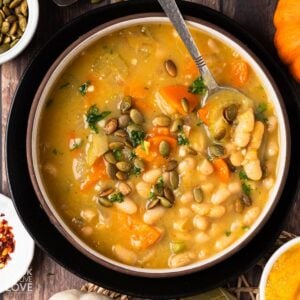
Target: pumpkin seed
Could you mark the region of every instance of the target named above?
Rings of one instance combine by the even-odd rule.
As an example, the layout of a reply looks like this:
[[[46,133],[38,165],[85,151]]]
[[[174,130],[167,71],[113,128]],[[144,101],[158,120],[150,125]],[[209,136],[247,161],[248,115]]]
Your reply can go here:
[[[122,129],[118,129],[120,130],[116,130],[114,133],[114,137],[115,136],[119,137],[124,138],[128,137],[128,135],[126,131]]]
[[[130,121],[130,117],[126,114],[123,114],[119,116],[118,121],[120,129],[121,128],[123,128],[127,127]]]
[[[178,76],[177,75],[177,67],[173,61],[169,59],[164,62],[164,65],[165,69],[169,76],[174,77]]]
[[[225,149],[222,145],[218,144],[214,144],[208,147],[208,155],[213,158],[216,158],[221,157],[225,155]]]
[[[133,131],[142,131],[142,132],[144,131],[142,127],[138,125],[134,124],[131,124],[127,126],[127,131],[129,134]]]
[[[120,180],[127,180],[128,178],[128,174],[120,171],[119,170],[116,174],[116,178]]]
[[[14,0],[9,4],[9,8],[12,9],[13,9],[20,5],[23,0]]]
[[[122,113],[126,113],[131,108],[132,104],[132,97],[130,96],[125,96],[121,102],[119,108]]]
[[[109,119],[106,123],[104,127],[104,131],[106,135],[112,134],[115,130],[116,132],[116,130],[118,126],[118,120],[116,118],[112,118],[110,119]]]
[[[175,170],[178,166],[178,164],[176,160],[172,160],[168,161],[166,165],[164,165],[162,169],[163,169],[163,172],[169,172]]]
[[[173,206],[173,203],[169,200],[164,197],[159,196],[157,197],[159,200],[161,205],[166,208],[169,208]]]
[[[19,16],[19,25],[20,29],[24,32],[26,28],[27,24],[27,20],[24,16],[20,15]]]
[[[110,178],[112,179],[116,179],[117,168],[116,167],[114,164],[108,163],[106,167],[106,171]]]
[[[154,199],[149,199],[146,204],[146,209],[149,210],[153,208],[159,204],[160,200],[157,198],[152,198]]]
[[[2,24],[1,31],[3,34],[9,33],[8,32],[10,28],[10,23],[9,23],[6,21],[5,20]]]
[[[142,114],[136,109],[131,109],[130,112],[130,117],[131,119],[134,123],[139,125],[143,123],[144,122],[144,118]]]
[[[135,158],[134,161],[133,165],[135,165],[133,166],[141,170],[142,171],[144,171],[145,167],[145,166],[144,162],[140,159],[139,158]]]
[[[114,189],[112,188],[108,188],[106,189],[99,194],[100,197],[105,197],[113,193],[114,191]]]
[[[167,187],[164,187],[163,193],[165,197],[166,198],[173,203],[175,200],[174,194],[173,193],[171,189]]]
[[[196,150],[189,146],[187,147],[186,148],[186,153],[192,155],[197,155],[198,153]]]
[[[169,156],[170,152],[170,147],[169,143],[163,140],[163,141],[160,142],[159,147],[159,151],[162,156],[165,157]]]
[[[131,193],[132,189],[131,188],[127,183],[123,182],[119,182],[118,187],[119,191],[125,196]]]
[[[111,150],[115,150],[124,148],[125,144],[122,142],[113,142],[109,143],[109,149]]]
[[[0,43],[1,45],[4,37],[4,36],[1,32],[0,34]]]
[[[5,16],[7,16],[11,15],[11,13],[10,9],[6,6],[5,5],[2,9],[3,13],[4,11]]]
[[[0,9],[0,14],[3,21],[6,17],[5,14],[2,10],[1,10]]]
[[[182,128],[183,124],[183,120],[181,119],[175,119],[170,128],[170,131],[174,133],[175,132],[176,132]]]
[[[9,44],[11,42],[11,38],[8,36],[6,36],[3,41],[4,44]]]
[[[14,22],[11,26],[11,27],[9,31],[9,35],[12,36],[16,33],[18,26],[17,22]]]
[[[25,0],[21,3],[20,8],[20,10],[22,14],[26,17],[28,16],[28,5],[26,0]]]
[[[113,153],[109,151],[110,152],[106,152],[104,155],[104,158],[107,162],[112,164],[116,164],[117,162]]]
[[[177,254],[181,252],[185,249],[185,244],[186,243],[177,241],[175,242],[171,242],[170,244],[170,248],[171,252]]]
[[[3,0],[0,0],[0,9],[3,5]]]
[[[0,54],[1,54],[9,50],[10,49],[10,45],[6,44],[2,44],[4,45],[0,45]]]
[[[226,121],[230,124],[232,124],[236,117],[237,117],[238,109],[237,105],[235,104],[231,104],[231,105],[225,108],[224,108],[223,112],[223,116]]]
[[[155,118],[154,118],[152,122],[154,126],[167,127],[171,124],[171,122],[170,117],[162,115],[164,116],[159,116]]]
[[[235,201],[235,211],[238,213],[242,213],[244,209],[244,205],[241,201],[240,199],[239,199]]]
[[[220,128],[218,128],[215,133],[214,135],[214,139],[218,141],[223,139],[225,137],[226,133],[226,128],[222,127]]]
[[[181,104],[183,109],[185,113],[188,113],[189,111],[189,103],[187,99],[186,98],[182,98],[181,100]]]
[[[179,182],[179,176],[177,172],[175,171],[171,171],[170,174],[169,178],[170,182],[171,188],[175,190],[176,189],[178,188]]]
[[[2,27],[3,19],[2,15],[0,13],[0,29]]]
[[[10,4],[11,0],[3,0],[3,4],[6,6]]]
[[[203,200],[203,192],[201,188],[199,186],[198,188],[194,188],[193,191],[193,195],[194,199],[197,203],[201,203]]]
[[[128,172],[131,168],[131,164],[129,162],[123,161],[119,161],[121,162],[117,162],[116,165],[116,166],[118,169],[119,170],[123,172]]]
[[[11,23],[15,22],[18,18],[14,15],[9,15],[6,19],[7,22]]]
[[[240,199],[242,204],[248,207],[252,205],[252,201],[250,197],[248,195],[244,194],[243,193]]]
[[[98,197],[98,198],[97,200],[99,204],[105,207],[110,207],[114,204],[112,202],[107,199],[103,197]]]
[[[16,15],[21,14],[21,6],[19,6],[15,8],[14,11],[14,12]]]

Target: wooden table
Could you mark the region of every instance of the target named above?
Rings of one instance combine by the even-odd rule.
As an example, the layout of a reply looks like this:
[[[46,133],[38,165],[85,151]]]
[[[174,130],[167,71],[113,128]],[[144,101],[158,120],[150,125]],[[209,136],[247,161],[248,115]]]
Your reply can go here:
[[[9,196],[4,159],[5,153],[5,133],[8,113],[12,97],[19,80],[27,64],[39,48],[49,37],[66,23],[76,17],[89,10],[93,9],[97,5],[91,5],[89,0],[84,0],[80,1],[74,5],[66,8],[60,8],[53,4],[51,0],[42,0],[40,3],[40,20],[37,32],[29,47],[16,59],[1,66],[1,85],[2,91],[0,105],[0,110],[2,117],[1,143],[0,153],[2,162],[1,167],[0,179],[1,183],[1,192]],[[273,41],[274,28],[272,24],[273,13],[278,0],[253,0],[249,1],[241,0],[195,0],[191,2],[198,2],[219,11],[232,18],[242,25],[260,41],[261,41],[270,52],[275,53]],[[73,288],[80,288],[85,282],[62,268],[40,250],[37,247],[33,263],[33,292],[10,292],[0,295],[0,299],[6,300],[10,299],[35,300],[40,300],[47,299],[54,293],[63,290]],[[286,224],[286,229],[300,235],[300,198],[298,193],[296,202],[290,215],[288,224]],[[252,285],[256,285],[258,280],[255,270],[250,271],[253,279]],[[300,85],[294,87],[300,96]],[[117,2],[115,1],[103,1],[100,5],[105,5],[109,2]]]

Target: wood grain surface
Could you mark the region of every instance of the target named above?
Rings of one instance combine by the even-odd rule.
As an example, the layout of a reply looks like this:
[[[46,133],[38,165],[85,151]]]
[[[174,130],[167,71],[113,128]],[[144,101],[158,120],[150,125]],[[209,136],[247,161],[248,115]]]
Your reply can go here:
[[[30,45],[20,56],[12,61],[2,65],[0,70],[1,81],[0,83],[2,91],[0,105],[0,112],[2,116],[1,139],[1,144],[0,153],[2,162],[0,175],[1,185],[1,192],[9,196],[6,174],[4,145],[7,120],[8,113],[12,97],[22,74],[27,65],[41,45],[56,31],[69,21],[85,12],[94,8],[99,5],[106,5],[110,2],[118,2],[116,1],[104,1],[100,4],[96,5],[91,5],[89,0],[81,0],[72,6],[65,8],[59,8],[50,0],[42,0],[40,3],[40,19],[38,29],[35,36]],[[272,19],[277,0],[194,0],[191,2],[197,2],[217,10],[234,19],[243,26],[260,41],[261,41],[270,52],[275,53],[273,42],[274,29],[272,23]],[[33,283],[32,291],[24,292],[8,292],[0,296],[0,300],[7,300],[11,299],[18,300],[46,300],[54,293],[62,290],[74,288],[79,288],[86,282],[62,268],[40,250],[37,247],[35,255],[32,265]],[[300,204],[299,195],[286,225],[286,229],[300,236]],[[259,279],[254,268],[248,272],[250,272],[252,280],[251,284],[256,285]],[[300,94],[300,87],[293,83],[299,96]]]

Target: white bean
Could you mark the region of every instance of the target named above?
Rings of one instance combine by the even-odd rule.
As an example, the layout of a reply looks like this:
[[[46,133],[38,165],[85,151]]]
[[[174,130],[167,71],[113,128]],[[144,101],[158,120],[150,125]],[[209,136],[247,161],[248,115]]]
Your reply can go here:
[[[219,251],[223,250],[224,249],[231,244],[234,238],[235,237],[231,234],[232,235],[228,236],[225,235],[219,238],[215,243],[215,248]]]
[[[181,253],[173,255],[172,255],[169,257],[168,264],[170,268],[175,268],[184,266],[190,264],[196,257],[196,255],[194,253],[190,252],[183,252],[185,253]]]
[[[89,209],[85,209],[81,211],[80,216],[85,220],[88,222],[92,221],[97,215],[97,212],[93,211],[95,210]]]
[[[130,197],[125,197],[123,201],[124,202],[116,203],[115,202],[115,206],[121,211],[127,214],[135,214],[137,211],[137,206],[134,201],[129,198]]]
[[[230,156],[230,160],[233,166],[237,166],[235,167],[241,166],[244,159],[244,157],[241,151],[234,151]]]
[[[265,178],[263,181],[263,186],[268,190],[269,190],[273,187],[274,183],[274,179],[271,177],[267,177],[269,178]]]
[[[227,188],[223,187],[219,187],[219,189],[212,195],[211,202],[216,205],[219,204],[220,204],[227,200],[231,194],[230,193]]]
[[[185,157],[187,155],[187,151],[185,146],[180,146],[178,151],[178,155],[181,157]]]
[[[120,261],[126,264],[132,265],[136,264],[137,260],[137,254],[134,252],[118,244],[117,244],[112,247],[113,252]]]
[[[201,216],[205,216],[208,215],[211,209],[212,205],[208,203],[193,203],[191,207],[193,211]]]
[[[264,125],[261,121],[257,121],[255,122],[254,131],[253,129],[251,140],[249,144],[248,148],[259,149],[261,145],[262,140],[264,133],[264,129],[265,129]]]
[[[178,168],[179,173],[181,173],[192,170],[196,167],[196,160],[192,157],[186,157],[184,160],[179,163]]]
[[[159,206],[152,209],[146,211],[143,216],[143,221],[147,224],[152,225],[162,218],[163,215],[165,214],[166,210],[165,208]]]
[[[254,113],[252,108],[249,108],[243,113],[238,116],[238,124],[235,130],[234,135],[234,143],[239,147],[245,147],[249,143],[251,135],[249,134],[253,131],[255,119],[254,118]]]
[[[237,220],[233,222],[230,227],[230,231],[233,231],[231,232],[238,230],[240,230],[242,227],[242,222],[239,220]]]
[[[235,181],[237,182],[232,182],[228,184],[228,189],[230,193],[235,194],[240,193],[241,191],[241,182],[239,181]]]
[[[199,251],[198,255],[198,259],[202,260],[203,259],[208,255],[207,251],[203,249]]]
[[[267,146],[267,153],[269,157],[272,157],[277,155],[279,150],[278,147],[278,146],[277,142],[273,141],[270,141]]]
[[[194,199],[193,195],[191,191],[184,193],[179,199],[181,203],[186,204],[190,203],[194,201]]]
[[[255,159],[248,162],[244,165],[244,170],[248,178],[252,180],[257,181],[261,179],[262,175],[262,171],[259,159]]]
[[[226,208],[224,206],[220,205],[215,205],[217,206],[213,206],[210,210],[208,216],[212,218],[220,218],[225,214],[226,210]]]
[[[187,232],[191,231],[193,226],[190,218],[186,218],[184,219],[180,219],[173,222],[173,226],[174,230],[182,232]]]
[[[252,225],[257,218],[260,213],[260,208],[258,207],[251,207],[253,208],[249,208],[246,212],[243,219],[244,224],[248,226]]]
[[[143,174],[143,180],[148,183],[153,184],[155,184],[157,180],[161,175],[162,174],[161,170],[157,168],[158,169],[152,169],[148,171]]]
[[[195,235],[195,240],[196,242],[201,244],[206,242],[209,241],[210,238],[208,234],[203,232],[200,232]]]
[[[212,174],[214,170],[212,165],[207,159],[203,159],[202,162],[199,163],[197,167],[198,171],[199,171],[204,175],[208,175]]]
[[[204,231],[208,228],[209,224],[209,223],[206,217],[198,215],[195,215],[193,219],[193,223],[194,227],[200,230]]]
[[[206,182],[202,184],[201,183],[201,188],[204,193],[208,193],[212,192],[214,188],[214,184],[211,182]]]
[[[150,193],[151,188],[151,184],[141,181],[137,183],[136,186],[137,193],[142,197],[144,198],[148,198]]]
[[[183,218],[190,217],[193,213],[189,208],[183,207],[181,208],[179,208],[178,212],[180,217]]]

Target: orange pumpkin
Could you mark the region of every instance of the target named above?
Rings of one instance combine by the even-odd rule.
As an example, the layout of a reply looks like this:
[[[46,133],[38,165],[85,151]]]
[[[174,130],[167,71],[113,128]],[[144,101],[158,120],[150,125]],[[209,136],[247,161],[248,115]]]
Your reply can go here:
[[[279,0],[277,7],[275,12],[273,21],[276,28],[276,32],[274,38],[274,42],[278,52],[279,56],[284,63],[289,65],[291,73],[298,82],[300,82],[300,0]]]

